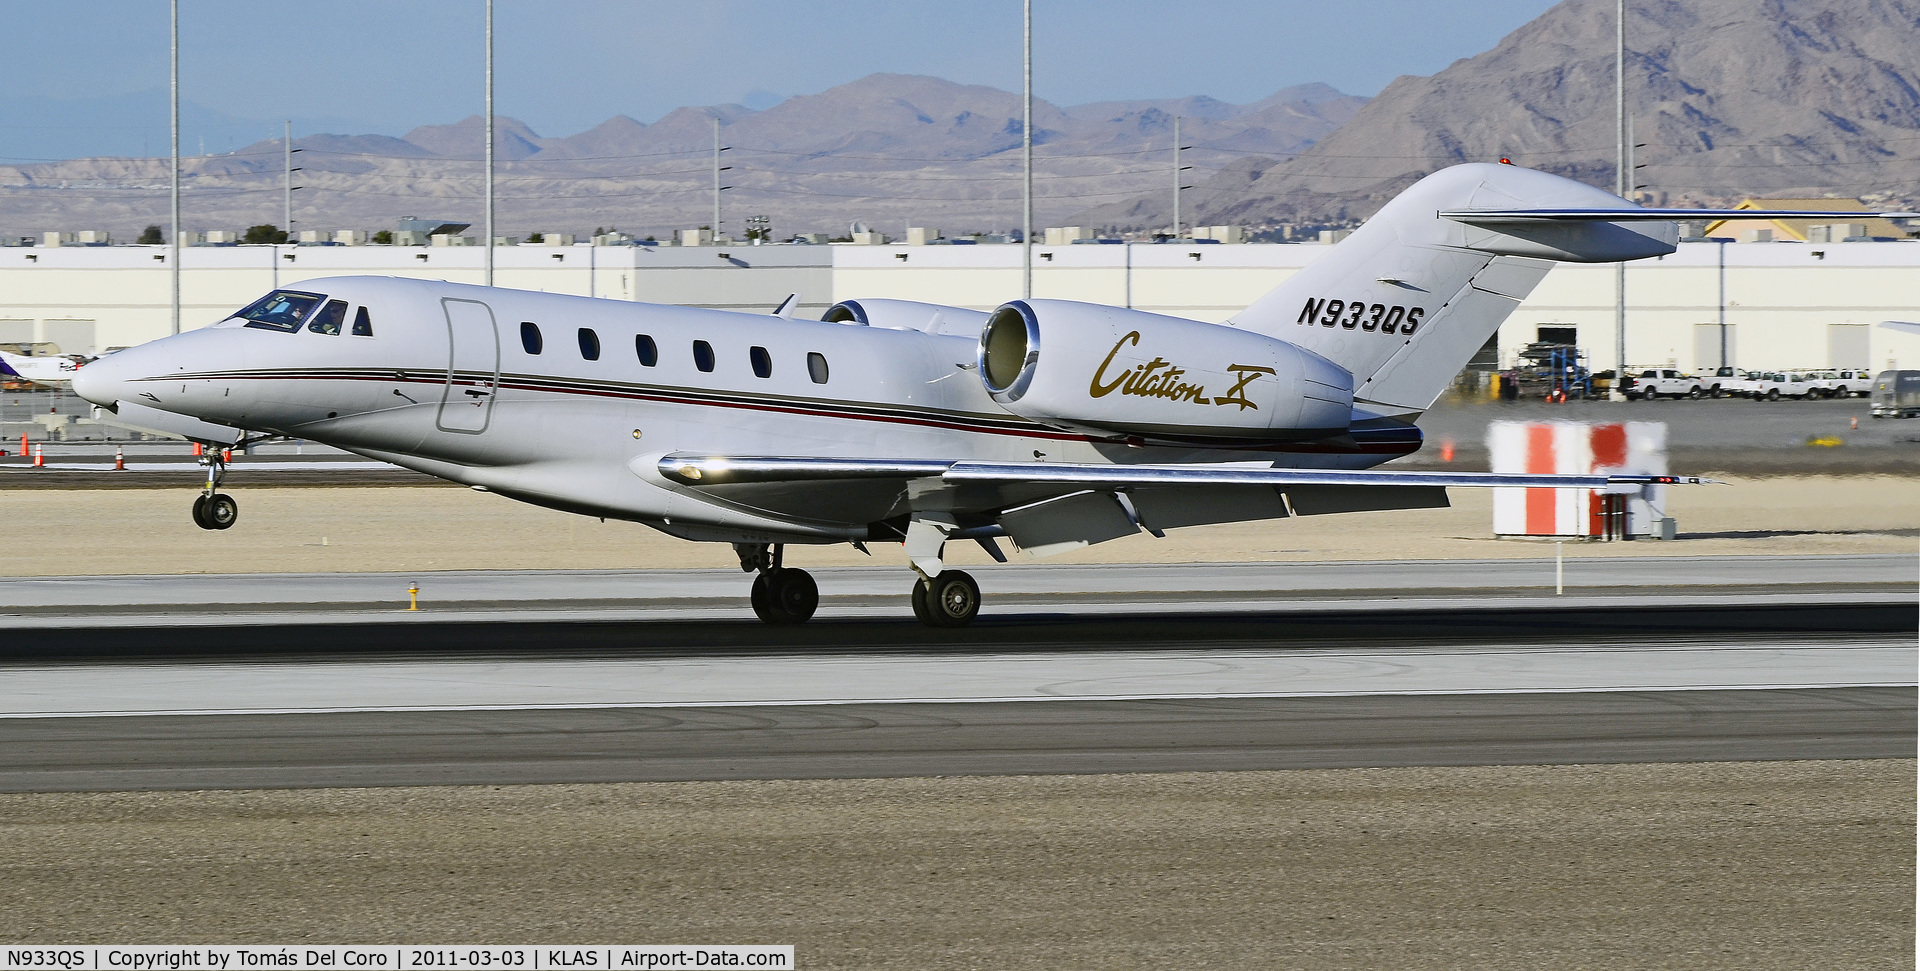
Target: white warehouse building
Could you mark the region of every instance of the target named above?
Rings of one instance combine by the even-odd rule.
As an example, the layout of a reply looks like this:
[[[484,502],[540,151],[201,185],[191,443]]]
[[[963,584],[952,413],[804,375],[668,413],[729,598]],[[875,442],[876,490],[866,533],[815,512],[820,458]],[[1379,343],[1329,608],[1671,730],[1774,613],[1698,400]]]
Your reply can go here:
[[[1627,365],[1710,370],[1720,365],[1722,323],[1730,365],[1746,369],[1785,370],[1831,367],[1920,368],[1920,337],[1872,325],[1887,319],[1920,320],[1920,242],[1744,243],[1683,243],[1676,254],[1627,266]],[[496,249],[497,285],[626,300],[769,312],[794,292],[801,296],[799,316],[817,316],[838,299],[885,296],[987,310],[1021,293],[1020,245],[878,245],[676,246],[583,245],[520,245]],[[170,251],[162,246],[0,248],[0,344],[50,342],[66,353],[91,353],[166,336],[170,328]],[[1224,320],[1329,250],[1327,244],[1202,244],[1035,245],[1034,296],[1089,301],[1215,322]],[[209,325],[275,287],[296,286],[314,277],[361,273],[482,283],[484,250],[476,246],[192,246],[182,249],[182,327]],[[1524,344],[1571,334],[1596,371],[1615,367],[1614,265],[1562,265],[1555,268],[1503,326],[1497,339],[1501,365],[1510,365]]]

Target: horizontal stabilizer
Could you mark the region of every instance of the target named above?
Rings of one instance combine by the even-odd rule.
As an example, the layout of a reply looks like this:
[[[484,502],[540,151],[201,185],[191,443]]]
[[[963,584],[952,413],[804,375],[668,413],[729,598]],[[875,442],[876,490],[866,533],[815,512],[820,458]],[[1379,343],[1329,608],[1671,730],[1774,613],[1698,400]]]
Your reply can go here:
[[[1882,212],[1798,210],[1653,208],[1554,208],[1441,210],[1438,214],[1441,218],[1474,225],[1503,224],[1522,222],[1606,222],[1758,219],[1811,219],[1912,218],[1920,214],[1900,212]]]

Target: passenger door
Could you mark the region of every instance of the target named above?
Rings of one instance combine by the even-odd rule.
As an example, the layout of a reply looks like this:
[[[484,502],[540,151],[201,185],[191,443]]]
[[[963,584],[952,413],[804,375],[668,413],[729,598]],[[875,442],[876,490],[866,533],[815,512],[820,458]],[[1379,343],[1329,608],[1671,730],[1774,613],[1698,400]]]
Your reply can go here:
[[[498,387],[500,354],[496,324],[490,308],[482,302],[443,297],[442,304],[447,321],[449,340],[449,365],[437,422],[440,430],[465,433],[479,433],[486,429]]]

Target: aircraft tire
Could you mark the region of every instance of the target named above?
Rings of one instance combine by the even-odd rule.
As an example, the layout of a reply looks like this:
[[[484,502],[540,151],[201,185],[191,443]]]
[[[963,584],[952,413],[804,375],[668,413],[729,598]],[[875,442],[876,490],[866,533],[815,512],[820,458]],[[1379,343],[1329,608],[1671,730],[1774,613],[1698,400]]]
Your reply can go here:
[[[783,568],[769,572],[769,599],[774,611],[782,618],[781,623],[794,624],[806,623],[817,609],[819,598],[816,581],[804,570],[793,568]]]
[[[237,521],[238,513],[237,502],[230,496],[217,493],[207,499],[202,514],[206,526],[211,529],[224,530],[229,528]]]
[[[205,520],[205,509],[207,498],[204,494],[194,500],[191,514],[194,523],[202,529],[211,529],[215,528]]]
[[[750,601],[757,618],[768,624],[780,624],[785,622],[774,612],[768,573],[757,573],[751,587]]]
[[[925,615],[921,619],[930,626],[942,628],[958,628],[968,626],[977,616],[981,599],[978,584],[964,571],[945,571],[930,580],[922,580],[916,586],[916,595],[924,605]]]
[[[930,627],[939,626],[934,620],[928,606],[929,594],[929,582],[923,577],[917,577],[911,589],[910,598],[912,609],[915,616],[920,622]]]

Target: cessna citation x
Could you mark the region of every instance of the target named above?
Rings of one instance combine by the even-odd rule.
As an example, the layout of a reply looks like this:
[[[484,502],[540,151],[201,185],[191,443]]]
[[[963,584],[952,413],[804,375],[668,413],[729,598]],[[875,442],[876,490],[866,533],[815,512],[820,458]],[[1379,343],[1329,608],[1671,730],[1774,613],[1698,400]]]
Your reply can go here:
[[[814,580],[781,562],[785,544],[902,542],[916,574],[912,609],[930,627],[967,625],[981,605],[975,580],[943,565],[945,543],[974,540],[1001,562],[1000,536],[1036,555],[1185,526],[1347,512],[1446,506],[1446,487],[1531,486],[1619,490],[1703,480],[1657,474],[1509,475],[1373,470],[1421,446],[1416,420],[1556,261],[1615,262],[1673,253],[1679,218],[1714,218],[1709,210],[1645,210],[1593,187],[1508,164],[1459,164],[1422,179],[1322,257],[1222,325],[1059,299],[1012,300],[989,313],[896,300],[844,300],[817,322],[790,318],[791,300],[768,316],[402,279],[341,276],[277,290],[219,323],[106,356],[74,374],[74,390],[126,422],[218,446],[285,436],[312,440],[512,498],[583,515],[632,520],[687,540],[731,543],[753,581],[750,599],[760,619],[777,624],[806,622],[819,602]],[[193,518],[209,530],[231,527],[238,505],[218,489],[224,469],[219,448],[207,449],[208,477]]]

